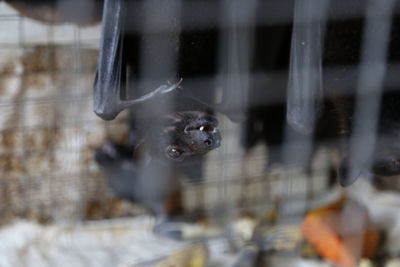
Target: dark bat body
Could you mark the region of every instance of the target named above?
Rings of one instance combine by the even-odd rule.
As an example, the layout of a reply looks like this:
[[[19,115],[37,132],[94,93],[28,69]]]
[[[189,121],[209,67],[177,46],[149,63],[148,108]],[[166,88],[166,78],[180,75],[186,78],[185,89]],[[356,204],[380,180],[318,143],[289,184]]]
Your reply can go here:
[[[153,212],[160,213],[162,208],[153,206],[162,201],[167,193],[174,190],[176,183],[170,179],[176,170],[184,173],[192,180],[202,179],[202,159],[205,153],[220,146],[221,136],[216,127],[218,123],[207,105],[203,105],[200,101],[212,103],[214,95],[214,86],[211,78],[207,84],[197,85],[185,77],[198,78],[214,73],[217,44],[215,30],[206,31],[199,36],[190,32],[183,32],[181,36],[175,34],[176,16],[165,16],[166,28],[160,30],[148,28],[148,32],[143,32],[145,21],[143,17],[148,1],[107,0],[103,1],[68,1],[60,0],[46,1],[10,0],[9,3],[18,8],[26,8],[30,17],[53,23],[74,21],[79,24],[83,23],[79,15],[85,5],[93,4],[97,8],[104,2],[102,21],[103,26],[101,40],[98,67],[94,84],[94,112],[102,118],[108,120],[115,118],[123,109],[130,109],[131,134],[135,140],[127,147],[116,146],[112,144],[106,144],[102,150],[98,151],[96,157],[110,181],[110,186],[120,197],[145,203]],[[174,12],[170,2],[161,1],[148,12],[147,20],[156,21],[166,12]],[[195,92],[193,99],[175,91],[183,84],[182,77],[185,83],[183,91]],[[196,51],[206,51],[214,55],[211,61],[208,56],[193,57]],[[184,60],[179,60],[179,64],[167,57],[169,52]],[[148,57],[148,65],[141,66],[142,57]],[[37,13],[45,9],[50,12],[51,16],[44,13]],[[158,50],[170,49],[158,56]],[[194,100],[197,96],[201,101]],[[77,15],[76,19],[70,15]],[[192,55],[190,61],[188,55]]]
[[[125,108],[129,108],[132,139],[142,143],[139,147],[140,157],[131,162],[131,168],[137,170],[131,177],[136,181],[140,194],[132,190],[133,198],[142,203],[156,214],[162,213],[162,204],[180,187],[177,186],[179,173],[186,175],[192,181],[202,180],[203,157],[207,152],[220,146],[221,136],[216,127],[218,123],[210,109],[214,105],[215,81],[209,78],[215,73],[217,49],[217,34],[215,29],[205,30],[200,33],[193,31],[184,31],[177,35],[175,27],[178,15],[171,2],[160,1],[150,9],[147,19],[143,17],[148,1],[118,1],[105,1],[103,20],[103,34],[98,68],[94,88],[94,111],[104,119],[112,119]],[[145,24],[158,21],[164,19],[164,23],[153,26]],[[107,175],[108,179],[120,180],[118,177]],[[166,11],[174,15],[165,16]],[[178,81],[169,84],[168,81]],[[150,27],[144,32],[145,27]],[[113,190],[119,195],[119,191]]]
[[[141,203],[154,213],[160,215],[174,210],[166,210],[165,204],[171,196],[179,192],[178,172],[183,172],[193,179],[201,179],[202,161],[202,156],[208,152],[220,146],[221,136],[217,128],[217,120],[212,116],[203,112],[188,111],[171,113],[158,119],[157,123],[150,123],[144,134],[142,143],[128,146],[108,143],[96,152],[96,160],[104,172],[110,187],[117,196],[124,199]]]

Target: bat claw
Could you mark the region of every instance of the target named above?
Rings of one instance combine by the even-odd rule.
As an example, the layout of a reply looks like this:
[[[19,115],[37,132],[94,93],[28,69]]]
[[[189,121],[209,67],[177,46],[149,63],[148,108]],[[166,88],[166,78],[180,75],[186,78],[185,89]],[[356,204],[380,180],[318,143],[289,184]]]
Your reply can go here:
[[[173,84],[169,81],[167,81],[167,85],[163,85],[159,87],[159,88],[155,90],[157,94],[163,94],[168,93],[176,89],[182,89],[180,85],[183,79],[181,78],[177,83]]]

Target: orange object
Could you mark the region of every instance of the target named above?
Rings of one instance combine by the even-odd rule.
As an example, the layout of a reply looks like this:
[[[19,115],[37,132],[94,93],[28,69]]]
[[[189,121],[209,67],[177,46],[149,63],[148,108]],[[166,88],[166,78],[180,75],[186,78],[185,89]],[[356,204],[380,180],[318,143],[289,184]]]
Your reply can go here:
[[[339,201],[318,209],[309,212],[306,216],[303,224],[302,231],[303,235],[311,244],[320,255],[324,258],[342,266],[352,267],[357,265],[362,256],[368,258],[373,256],[377,249],[379,242],[379,234],[369,221],[369,217],[365,208],[360,204],[354,200],[342,197]]]

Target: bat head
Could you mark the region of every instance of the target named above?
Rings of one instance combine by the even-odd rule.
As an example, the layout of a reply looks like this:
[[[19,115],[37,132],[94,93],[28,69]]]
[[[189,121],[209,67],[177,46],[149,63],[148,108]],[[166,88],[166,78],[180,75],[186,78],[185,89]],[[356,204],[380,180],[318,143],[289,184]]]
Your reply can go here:
[[[161,129],[151,131],[156,134],[150,141],[150,150],[153,157],[159,155],[164,159],[166,159],[171,162],[182,162],[189,158],[193,158],[203,155],[212,150],[220,146],[221,140],[221,134],[217,128],[218,122],[214,116],[202,111],[186,111],[182,112],[175,112],[162,117],[161,122],[157,123],[157,127],[161,127]]]

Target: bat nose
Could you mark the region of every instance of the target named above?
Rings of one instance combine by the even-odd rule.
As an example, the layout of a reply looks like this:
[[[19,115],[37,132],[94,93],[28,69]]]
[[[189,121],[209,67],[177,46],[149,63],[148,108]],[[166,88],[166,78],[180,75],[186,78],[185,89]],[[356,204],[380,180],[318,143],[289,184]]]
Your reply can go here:
[[[207,149],[212,150],[210,149],[214,149],[220,146],[220,142],[219,140],[207,139],[204,142],[204,143]]]
[[[211,141],[213,140],[207,139],[204,141],[204,143],[207,147],[211,147],[213,142]]]

